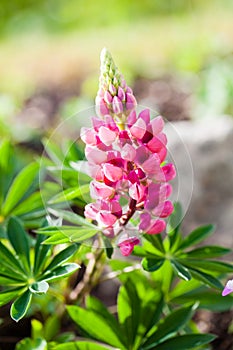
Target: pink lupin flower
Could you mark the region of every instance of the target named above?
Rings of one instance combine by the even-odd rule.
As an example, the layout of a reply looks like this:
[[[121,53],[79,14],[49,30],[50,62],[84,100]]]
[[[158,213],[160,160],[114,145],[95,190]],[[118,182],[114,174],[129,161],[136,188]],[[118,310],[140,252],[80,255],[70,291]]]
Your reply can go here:
[[[225,287],[222,293],[222,296],[225,296],[233,292],[233,280],[228,280],[228,282],[227,282]]]
[[[134,236],[126,239],[119,243],[118,245],[123,256],[129,256],[132,252],[134,248],[134,246],[140,244],[140,240],[135,236]]]
[[[87,205],[85,209],[85,215],[88,219],[96,221],[98,226],[102,228],[102,233],[110,238],[114,238],[123,231],[127,230],[127,226],[135,212],[140,212],[139,230],[148,234],[158,234],[165,230],[166,222],[160,219],[169,216],[173,210],[173,204],[167,199],[173,189],[168,182],[175,177],[176,171],[173,163],[163,165],[167,152],[167,138],[163,131],[164,123],[162,117],[157,117],[151,120],[149,109],[143,109],[138,116],[135,109],[136,101],[132,91],[127,85],[123,77],[119,72],[109,52],[105,48],[101,54],[101,66],[100,87],[96,98],[97,108],[100,118],[92,117],[93,129],[83,128],[81,132],[81,138],[86,144],[85,154],[87,159],[87,172],[94,179],[90,184],[90,193],[95,202]],[[131,255],[135,245],[141,241],[135,236],[129,237],[128,232],[118,245],[123,256]]]

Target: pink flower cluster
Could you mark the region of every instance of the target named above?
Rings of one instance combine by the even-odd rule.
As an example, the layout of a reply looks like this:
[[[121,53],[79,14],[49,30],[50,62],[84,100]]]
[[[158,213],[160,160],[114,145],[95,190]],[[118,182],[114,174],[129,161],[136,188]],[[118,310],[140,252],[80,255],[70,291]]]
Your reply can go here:
[[[136,211],[140,213],[139,231],[149,234],[156,234],[162,232],[166,226],[164,219],[172,213],[173,205],[168,199],[172,189],[168,181],[172,180],[176,174],[173,164],[163,164],[167,153],[166,146],[167,142],[166,135],[162,132],[164,124],[163,120],[160,116],[150,121],[150,111],[146,108],[137,116],[135,110],[130,113],[122,130],[110,115],[105,115],[103,119],[92,118],[93,128],[82,128],[81,137],[86,144],[85,154],[89,165],[89,173],[94,180],[90,184],[91,197],[97,201],[85,206],[85,216],[89,219],[97,221],[98,225],[103,228],[103,234],[113,237],[121,231]],[[130,237],[119,245],[123,255],[128,255],[132,252],[134,245],[139,243],[138,239]]]
[[[136,100],[131,89],[126,84],[122,76],[115,65],[109,52],[105,48],[101,55],[101,66],[100,87],[96,101],[100,118],[92,117],[93,128],[81,128],[81,138],[86,145],[85,152],[88,163],[88,171],[93,180],[90,184],[90,195],[96,201],[85,206],[85,217],[94,221],[102,228],[104,234],[111,238],[121,235],[118,245],[123,255],[128,256],[140,241],[136,236],[130,236],[130,219],[138,212],[139,225],[136,229],[140,232],[150,234],[157,234],[162,232],[166,226],[164,219],[172,213],[173,205],[168,199],[172,191],[172,187],[168,182],[174,178],[176,174],[174,165],[165,163],[167,152],[167,141],[166,136],[163,132],[164,122],[160,116],[151,120],[149,110],[145,109],[137,115],[135,110]]]

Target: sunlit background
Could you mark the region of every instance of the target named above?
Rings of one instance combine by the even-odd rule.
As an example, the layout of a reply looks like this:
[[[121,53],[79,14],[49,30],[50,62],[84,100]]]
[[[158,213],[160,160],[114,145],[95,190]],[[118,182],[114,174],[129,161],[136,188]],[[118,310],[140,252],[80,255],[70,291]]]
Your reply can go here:
[[[178,120],[209,117],[214,118],[224,114],[233,114],[233,2],[229,0],[143,0],[100,0],[96,1],[72,0],[42,0],[37,2],[30,0],[1,0],[0,16],[0,112],[1,136],[11,136],[17,141],[25,141],[38,139],[65,118],[93,104],[98,84],[99,64],[99,52],[105,45],[112,53],[120,69],[124,74],[128,83],[132,85],[140,103],[156,109],[170,120]]]

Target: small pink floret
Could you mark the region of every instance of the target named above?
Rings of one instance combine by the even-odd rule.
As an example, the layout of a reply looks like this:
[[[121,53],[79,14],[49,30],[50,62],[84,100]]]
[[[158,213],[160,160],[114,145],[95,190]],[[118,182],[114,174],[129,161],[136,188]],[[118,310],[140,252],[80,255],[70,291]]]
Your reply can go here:
[[[131,237],[119,243],[118,245],[123,256],[129,256],[132,252],[134,248],[134,246],[139,244],[140,242],[140,240],[136,237]]]

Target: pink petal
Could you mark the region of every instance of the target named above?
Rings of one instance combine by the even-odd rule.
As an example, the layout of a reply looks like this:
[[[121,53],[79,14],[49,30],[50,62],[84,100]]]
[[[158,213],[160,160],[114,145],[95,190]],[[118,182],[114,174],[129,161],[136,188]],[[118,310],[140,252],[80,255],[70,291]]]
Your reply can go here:
[[[103,98],[98,98],[97,96],[96,101],[96,110],[99,115],[103,116],[107,114],[109,114],[109,110],[105,101]]]
[[[166,228],[166,224],[165,221],[161,220],[155,220],[153,221],[152,219],[151,224],[151,226],[146,231],[147,234],[157,234],[162,232]]]
[[[122,210],[121,206],[119,202],[115,200],[109,202],[109,206],[111,213],[115,215],[118,219],[119,218],[122,216]]]
[[[90,194],[92,198],[97,199],[108,199],[114,196],[115,190],[111,187],[108,186],[103,183],[95,181],[92,181],[90,184]]]
[[[136,237],[131,237],[127,239],[118,244],[119,247],[123,256],[129,256],[132,252],[134,248],[134,246],[139,244],[140,242],[140,240]]]
[[[151,152],[155,152],[158,153],[162,148],[166,147],[167,142],[167,138],[166,138],[165,134],[161,134],[157,136],[155,136],[147,143],[147,147],[149,148]]]
[[[233,292],[233,290],[226,287],[225,287],[222,293],[222,296],[225,296]]]
[[[104,175],[110,180],[110,181],[115,182],[121,179],[123,174],[122,169],[118,167],[108,163],[105,163],[103,166]]]
[[[104,126],[101,126],[99,130],[99,137],[101,141],[102,142],[106,145],[109,146],[115,141],[116,137],[117,136],[115,132]]]
[[[109,91],[105,91],[104,95],[104,99],[107,104],[111,104],[113,99],[113,98]]]
[[[162,130],[164,126],[164,122],[162,117],[160,116],[159,116],[155,118],[150,122],[150,125],[152,126],[152,130],[154,136],[155,135],[159,134]]]
[[[148,124],[150,123],[150,113],[149,109],[144,109],[144,110],[140,112],[138,117],[143,119],[147,125]]]
[[[90,219],[95,220],[96,218],[96,216],[99,210],[97,203],[90,203],[85,206],[85,210],[84,213],[85,217]]]
[[[131,145],[127,143],[123,146],[121,153],[122,158],[129,161],[133,161],[134,160],[136,156],[136,152],[135,148]]]
[[[127,119],[127,124],[130,128],[133,124],[135,124],[137,119],[136,112],[134,109],[133,111],[131,111]]]
[[[117,220],[116,216],[115,216],[107,211],[102,211],[98,213],[97,213],[96,217],[96,221],[102,226],[108,227],[109,226],[113,226]]]
[[[116,96],[114,96],[112,103],[112,108],[114,113],[117,114],[121,114],[123,111],[123,106],[121,100]]]
[[[140,202],[143,198],[143,197],[145,194],[145,188],[144,186],[140,184],[135,183],[131,185],[130,184],[129,191],[129,196],[134,199],[138,202]]]
[[[123,89],[121,88],[123,87],[119,87],[118,90],[118,96],[121,101],[124,101],[125,99],[125,93]]]
[[[140,118],[139,118],[134,125],[130,128],[130,133],[131,131],[132,136],[140,140],[141,139],[142,139],[146,131],[146,124],[144,120]]]
[[[90,163],[98,164],[102,164],[103,163],[107,160],[107,156],[106,152],[99,150],[97,147],[87,146],[85,150],[85,154],[87,159]]]
[[[149,152],[147,148],[143,145],[141,146],[136,149],[136,153],[135,162],[140,165],[141,164],[147,160],[148,158]]]
[[[170,163],[162,167],[162,170],[164,174],[165,180],[165,181],[169,181],[173,180],[176,176],[176,170],[174,164]]]
[[[173,205],[171,201],[165,201],[164,203],[160,203],[157,207],[152,210],[152,214],[155,216],[163,218],[168,217],[172,213],[174,209]]]
[[[154,154],[150,156],[141,166],[144,172],[149,176],[151,176],[159,173],[160,171],[160,159],[158,155],[156,154]]]
[[[129,111],[135,108],[137,104],[135,97],[131,94],[130,93],[126,93],[126,109]]]
[[[82,127],[80,132],[80,136],[83,142],[89,145],[96,145],[97,143],[96,137],[96,133],[94,129],[90,129],[85,127]]]

